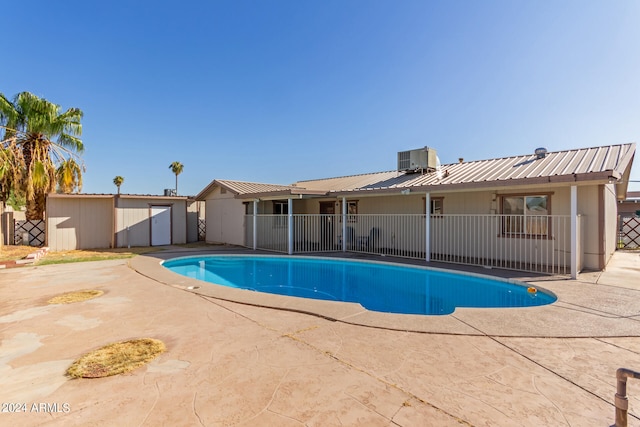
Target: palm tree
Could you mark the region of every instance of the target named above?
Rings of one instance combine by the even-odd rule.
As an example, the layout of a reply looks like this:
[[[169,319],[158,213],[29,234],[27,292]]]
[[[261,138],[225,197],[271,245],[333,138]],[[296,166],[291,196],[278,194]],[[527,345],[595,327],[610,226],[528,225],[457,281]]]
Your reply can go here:
[[[70,108],[62,113],[59,105],[52,103],[29,92],[20,92],[11,102],[0,92],[0,123],[4,135],[0,135],[2,152],[0,156],[11,161],[0,173],[0,180],[2,184],[2,193],[6,192],[5,186],[10,185],[13,190],[25,196],[27,205],[26,216],[28,220],[43,220],[46,193],[55,191],[57,184],[64,191],[80,190],[82,173],[84,169],[79,157],[84,148],[80,136],[82,132],[81,120],[84,114],[77,108]]]
[[[176,196],[178,193],[178,176],[183,170],[183,166],[180,162],[176,161],[173,161],[169,167],[175,175],[176,177],[176,183],[175,188]]]
[[[82,187],[82,174],[85,170],[84,166],[79,164],[72,158],[65,160],[60,164],[56,170],[56,180],[59,188],[59,192],[67,194],[71,193],[75,190],[80,191]]]
[[[117,187],[118,195],[120,194],[120,187],[124,181],[124,178],[121,176],[116,176],[113,180],[114,185],[118,186]]]

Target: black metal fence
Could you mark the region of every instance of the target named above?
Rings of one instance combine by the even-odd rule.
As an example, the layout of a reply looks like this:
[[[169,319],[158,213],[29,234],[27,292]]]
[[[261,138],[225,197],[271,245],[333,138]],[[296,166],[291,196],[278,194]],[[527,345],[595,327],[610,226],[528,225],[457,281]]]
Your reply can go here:
[[[617,245],[618,249],[636,249],[640,248],[640,216],[620,217],[619,218],[619,226],[618,241]]]
[[[198,240],[203,242],[206,238],[206,226],[205,219],[199,217],[198,222]]]
[[[33,221],[27,220],[14,220],[14,244],[17,245],[23,244],[37,247],[44,246],[46,237],[45,232],[45,222],[42,220]]]

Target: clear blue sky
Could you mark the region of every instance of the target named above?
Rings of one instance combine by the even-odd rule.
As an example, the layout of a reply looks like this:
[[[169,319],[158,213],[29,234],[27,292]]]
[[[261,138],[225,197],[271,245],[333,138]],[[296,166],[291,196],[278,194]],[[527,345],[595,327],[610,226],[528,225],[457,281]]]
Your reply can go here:
[[[442,163],[526,154],[543,145],[550,151],[639,141],[640,129],[640,1],[537,0],[471,1],[286,0],[180,1],[23,1],[5,2],[1,5],[4,47],[0,69],[0,91],[10,98],[21,91],[30,91],[62,106],[82,108],[86,166],[83,193],[110,193],[116,190],[111,180],[117,175],[125,177],[122,193],[160,194],[176,182],[168,164],[179,160],[185,167],[179,178],[179,194],[195,195],[214,178],[287,184],[293,181],[396,169],[396,152],[428,145],[436,149]],[[640,158],[636,158],[632,179],[640,181]],[[640,191],[640,182],[629,187]]]

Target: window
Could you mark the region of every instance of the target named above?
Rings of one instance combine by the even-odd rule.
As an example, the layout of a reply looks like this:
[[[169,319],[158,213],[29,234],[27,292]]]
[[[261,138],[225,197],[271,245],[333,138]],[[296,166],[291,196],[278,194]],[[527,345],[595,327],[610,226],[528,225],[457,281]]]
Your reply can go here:
[[[430,198],[430,214],[433,215],[442,215],[443,213],[443,197],[439,197],[435,198],[431,197],[433,198]],[[422,197],[422,210],[424,216],[426,209],[426,198]]]
[[[443,213],[443,200],[444,199],[441,198],[437,199],[433,199],[431,200],[431,204],[430,213],[433,215],[442,215]]]
[[[358,210],[358,202],[356,201],[347,201],[347,221],[350,222],[357,222],[357,218]]]
[[[243,203],[245,210],[245,215],[252,215],[253,213],[253,202],[243,202]]]
[[[348,201],[346,202],[347,210],[346,209],[347,217],[347,222],[357,222],[358,206],[358,201],[351,200],[353,201]],[[340,223],[342,220],[342,215],[340,215]],[[342,205],[340,208],[340,212],[342,213]]]
[[[278,201],[274,201],[273,204],[273,214],[278,215],[288,215],[288,202]]]
[[[501,209],[503,216],[503,234],[510,235],[542,236],[547,237],[549,232],[549,220],[548,215],[550,214],[549,195],[512,195],[508,196],[503,196],[501,200]]]
[[[283,217],[274,217],[274,226],[279,228],[286,227],[287,225],[288,205],[288,201],[273,201],[273,215],[280,215]]]

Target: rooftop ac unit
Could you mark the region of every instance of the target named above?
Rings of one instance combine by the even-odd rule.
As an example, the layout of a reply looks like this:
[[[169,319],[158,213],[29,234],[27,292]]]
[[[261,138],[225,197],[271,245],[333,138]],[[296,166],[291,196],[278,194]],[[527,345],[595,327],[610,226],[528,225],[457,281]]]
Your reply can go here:
[[[431,172],[437,170],[437,157],[436,150],[425,146],[424,148],[398,152],[398,171],[411,172]]]
[[[176,196],[177,194],[175,189],[164,189],[164,196]]]

